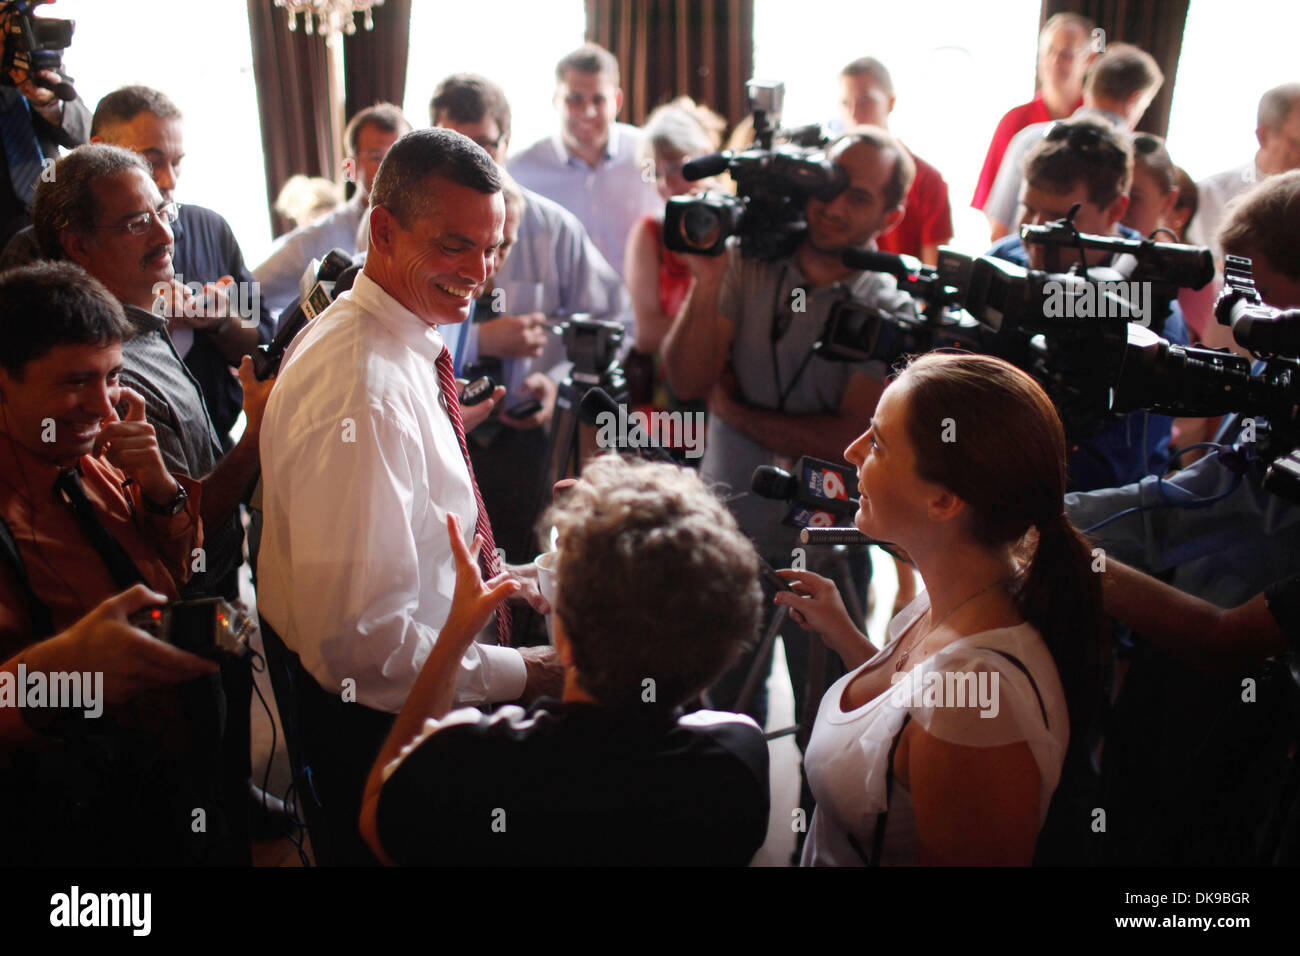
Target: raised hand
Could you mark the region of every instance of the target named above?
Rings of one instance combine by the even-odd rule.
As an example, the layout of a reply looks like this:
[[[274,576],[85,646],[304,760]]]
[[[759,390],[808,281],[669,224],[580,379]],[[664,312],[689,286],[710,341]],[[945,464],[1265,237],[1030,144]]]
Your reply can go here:
[[[467,647],[485,626],[501,602],[520,589],[520,583],[504,571],[487,582],[483,581],[477,559],[483,544],[482,536],[476,534],[472,546],[467,549],[461,534],[461,523],[458,516],[449,512],[447,516],[448,532],[456,568],[456,582],[451,609],[443,629],[443,634],[452,634]]]
[[[173,501],[178,492],[178,484],[168,471],[162,458],[153,426],[146,421],[144,398],[133,390],[124,386],[120,390],[121,400],[127,404],[126,419],[119,419],[116,409],[112,409],[95,442],[92,454],[103,457],[137,483],[146,497],[158,505]]]

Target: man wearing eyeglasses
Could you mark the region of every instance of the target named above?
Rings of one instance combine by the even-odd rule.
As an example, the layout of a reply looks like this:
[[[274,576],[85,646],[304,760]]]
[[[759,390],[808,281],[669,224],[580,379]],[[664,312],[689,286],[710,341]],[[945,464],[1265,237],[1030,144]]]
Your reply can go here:
[[[380,164],[394,142],[412,128],[397,105],[380,103],[362,110],[352,117],[343,133],[347,154],[342,166],[345,177],[356,185],[356,191],[350,199],[316,221],[296,229],[279,238],[267,259],[253,270],[263,302],[277,315],[297,296],[299,279],[312,259],[322,259],[332,248],[339,248],[350,254],[358,253],[364,234],[360,231],[369,200],[370,189]]]
[[[179,217],[171,223],[174,239],[173,264],[178,285],[171,293],[176,307],[169,310],[169,330],[175,349],[200,384],[207,408],[224,443],[229,443],[229,433],[242,409],[242,395],[238,381],[231,373],[245,355],[272,338],[275,324],[267,307],[252,295],[253,277],[245,265],[241,249],[227,221],[216,211],[190,203],[178,207]],[[172,202],[185,155],[182,112],[164,93],[142,85],[125,86],[104,96],[96,106],[89,141],[124,147],[142,155],[164,200]],[[31,262],[41,257],[34,231],[29,227],[14,237],[0,258],[0,270]],[[181,286],[204,287],[203,305],[191,300],[192,293]]]
[[[147,421],[153,426],[167,469],[200,481],[200,513],[205,533],[204,548],[194,555],[194,575],[182,596],[219,595],[229,598],[238,596],[238,570],[242,562],[243,533],[238,505],[260,467],[258,444],[262,415],[273,381],[257,382],[247,356],[239,366],[247,424],[239,442],[223,455],[223,444],[207,412],[199,383],[180,358],[168,334],[166,319],[156,311],[157,289],[171,284],[175,205],[162,197],[144,160],[136,153],[114,146],[91,144],[74,149],[54,166],[54,178],[38,186],[33,211],[34,228],[44,257],[74,261],[97,279],[120,301],[134,334],[124,342],[122,382],[143,397]],[[232,726],[228,806],[239,807],[234,788],[248,792],[248,735]],[[247,819],[235,823],[236,839],[247,839]],[[232,704],[238,705],[242,693],[228,688]]]

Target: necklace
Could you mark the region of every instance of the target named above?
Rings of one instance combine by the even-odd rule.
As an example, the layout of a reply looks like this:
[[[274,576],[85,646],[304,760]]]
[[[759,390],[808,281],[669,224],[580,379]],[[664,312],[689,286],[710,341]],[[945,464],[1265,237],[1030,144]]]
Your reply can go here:
[[[931,625],[924,635],[913,643],[911,647],[904,651],[896,663],[895,670],[900,671],[909,658],[910,654],[932,634],[950,617],[958,610],[967,604],[1001,584],[1005,583],[1007,579],[1000,578],[972,594],[951,609],[936,622]]]

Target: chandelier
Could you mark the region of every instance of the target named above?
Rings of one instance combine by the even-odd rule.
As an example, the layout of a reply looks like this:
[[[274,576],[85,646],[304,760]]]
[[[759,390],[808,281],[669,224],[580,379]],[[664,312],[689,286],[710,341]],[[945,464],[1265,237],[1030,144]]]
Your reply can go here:
[[[292,32],[297,30],[297,14],[302,13],[305,33],[309,35],[316,33],[327,38],[339,34],[353,35],[356,31],[355,13],[364,12],[364,26],[367,31],[373,29],[372,7],[384,4],[384,0],[275,0],[275,6],[286,9],[288,30]]]

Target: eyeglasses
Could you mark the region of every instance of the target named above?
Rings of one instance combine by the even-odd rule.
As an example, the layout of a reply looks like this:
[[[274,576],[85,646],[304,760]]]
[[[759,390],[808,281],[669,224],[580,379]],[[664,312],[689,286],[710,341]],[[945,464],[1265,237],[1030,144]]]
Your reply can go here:
[[[106,229],[123,230],[133,235],[140,236],[145,235],[150,229],[155,218],[169,226],[177,221],[179,214],[178,205],[173,202],[165,202],[154,212],[146,212],[140,213],[120,224],[99,226],[95,228]]]

